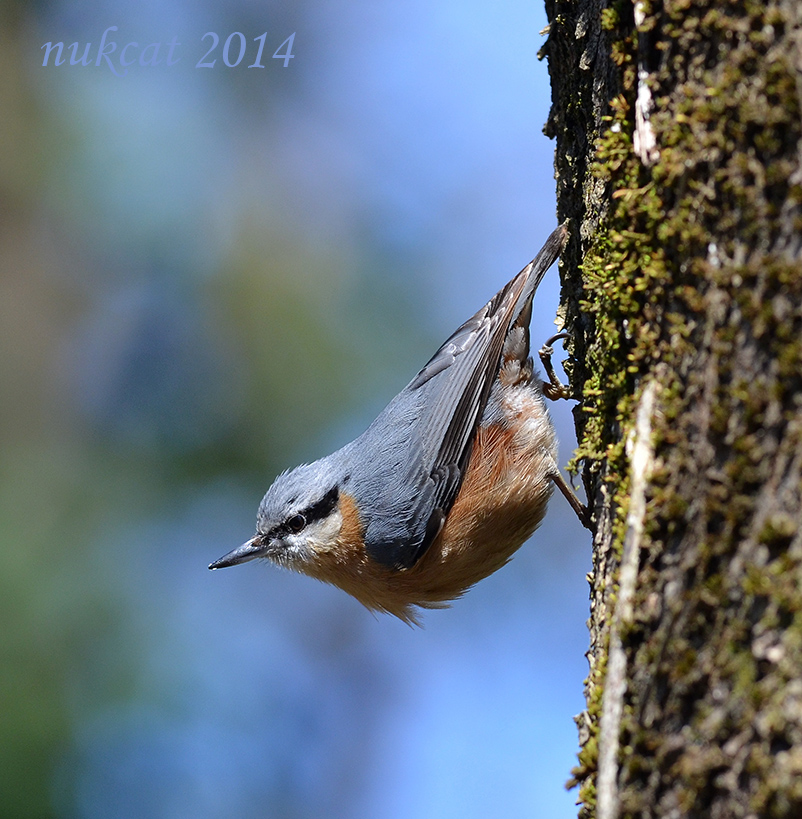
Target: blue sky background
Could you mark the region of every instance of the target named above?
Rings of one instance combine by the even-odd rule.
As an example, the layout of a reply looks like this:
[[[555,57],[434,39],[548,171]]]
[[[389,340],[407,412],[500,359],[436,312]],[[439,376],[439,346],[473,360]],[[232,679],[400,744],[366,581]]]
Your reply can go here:
[[[0,231],[0,376],[6,386],[1,410],[0,526],[5,564],[0,581],[3,725],[0,729],[0,816],[109,817],[387,817],[391,819],[576,816],[575,794],[564,789],[578,746],[572,717],[583,708],[590,541],[560,496],[554,498],[545,523],[511,563],[447,610],[425,613],[423,630],[370,614],[340,591],[258,564],[210,574],[206,564],[251,536],[259,499],[278,470],[327,453],[359,433],[453,330],[528,262],[556,224],[552,144],[541,133],[550,101],[547,66],[536,59],[546,15],[538,3],[335,2],[97,3],[6,4],[0,28]],[[132,66],[123,78],[102,65],[42,65],[45,42],[90,43],[92,56],[108,26],[117,45],[178,41],[176,65]],[[533,317],[533,345],[553,333],[560,284],[556,267],[540,288]],[[222,44],[236,30],[247,38],[246,58],[234,69],[222,65]],[[574,441],[569,403],[552,407],[566,462]],[[194,67],[209,46],[208,30],[221,35],[213,70]],[[294,56],[287,67],[270,55],[294,31]],[[247,69],[265,31],[264,69]]]

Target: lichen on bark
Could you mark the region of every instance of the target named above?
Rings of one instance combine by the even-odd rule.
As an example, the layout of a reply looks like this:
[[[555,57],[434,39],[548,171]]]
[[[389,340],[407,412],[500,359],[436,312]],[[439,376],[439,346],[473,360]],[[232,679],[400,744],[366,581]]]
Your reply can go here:
[[[675,0],[639,4],[549,0],[549,57],[554,103],[547,131],[556,137],[558,216],[569,221],[573,236],[564,256],[566,324],[574,335],[571,377],[579,395],[577,458],[598,519],[591,590],[591,668],[586,687],[588,710],[580,720],[583,745],[575,775],[586,816],[597,815],[596,775],[611,630],[618,599],[619,563],[628,525],[632,465],[625,446],[644,390],[651,382],[660,385],[651,424],[654,467],[649,477],[632,613],[615,627],[626,657],[626,687],[618,732],[617,770],[613,816],[796,816],[802,814],[802,263],[802,12],[797,2]],[[654,137],[655,153],[643,149],[643,127]]]

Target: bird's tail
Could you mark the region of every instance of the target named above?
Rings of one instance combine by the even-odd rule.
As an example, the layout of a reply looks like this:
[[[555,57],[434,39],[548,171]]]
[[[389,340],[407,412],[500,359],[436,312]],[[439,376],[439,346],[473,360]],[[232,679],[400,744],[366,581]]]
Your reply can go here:
[[[567,223],[563,223],[551,233],[541,249],[533,260],[522,273],[527,279],[512,315],[511,327],[523,322],[528,326],[531,315],[531,305],[536,290],[545,274],[562,252],[568,237]]]
[[[529,328],[534,294],[544,275],[558,257],[563,248],[568,235],[567,227],[565,223],[552,232],[535,258],[519,275],[525,278],[525,283],[512,314],[512,319],[503,346],[500,373],[500,377],[503,382],[510,384],[516,383],[520,380],[529,380],[532,375],[532,363],[530,357],[530,335]]]

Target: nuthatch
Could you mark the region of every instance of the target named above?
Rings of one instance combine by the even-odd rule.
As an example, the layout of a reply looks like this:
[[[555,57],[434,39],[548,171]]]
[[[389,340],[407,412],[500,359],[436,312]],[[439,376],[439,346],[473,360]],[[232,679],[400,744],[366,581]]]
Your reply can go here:
[[[556,436],[543,399],[544,384],[534,375],[529,350],[529,325],[534,292],[546,271],[558,257],[568,232],[562,226],[551,234],[538,256],[478,312],[453,333],[412,381],[393,399],[363,434],[331,455],[280,474],[260,503],[255,537],[209,566],[213,570],[261,558],[341,587],[370,609],[388,612],[407,622],[416,622],[413,607],[440,608],[504,565],[540,523],[555,483],[583,520],[587,512],[558,472]]]

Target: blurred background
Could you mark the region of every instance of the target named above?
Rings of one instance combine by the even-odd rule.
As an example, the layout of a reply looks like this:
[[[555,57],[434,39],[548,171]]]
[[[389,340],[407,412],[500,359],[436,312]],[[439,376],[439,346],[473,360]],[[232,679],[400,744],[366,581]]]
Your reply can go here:
[[[575,794],[564,789],[578,746],[572,716],[582,710],[590,542],[559,495],[540,530],[509,564],[447,610],[424,613],[422,630],[369,613],[340,591],[259,563],[211,574],[205,566],[252,535],[258,502],[278,470],[327,453],[359,433],[452,331],[527,263],[556,224],[551,144],[541,133],[550,97],[546,64],[536,61],[546,17],[540,4],[369,0],[180,2],[96,0],[80,3],[0,3],[0,617],[0,817],[28,817],[332,817],[443,818],[575,816]],[[560,281],[555,267],[540,289],[533,320],[533,345],[553,333]],[[568,401],[552,408],[567,461],[574,438]],[[237,67],[225,66],[223,47],[232,32],[242,32],[247,51]],[[48,43],[64,42],[63,64],[42,66]],[[219,35],[214,68],[195,68],[213,42],[206,32]],[[132,41],[127,57],[147,56],[124,72],[119,51]],[[242,40],[234,36],[225,55],[235,64]],[[114,70],[97,54],[105,30],[106,40]],[[262,68],[250,68],[263,33]],[[171,40],[178,62],[165,64]]]

